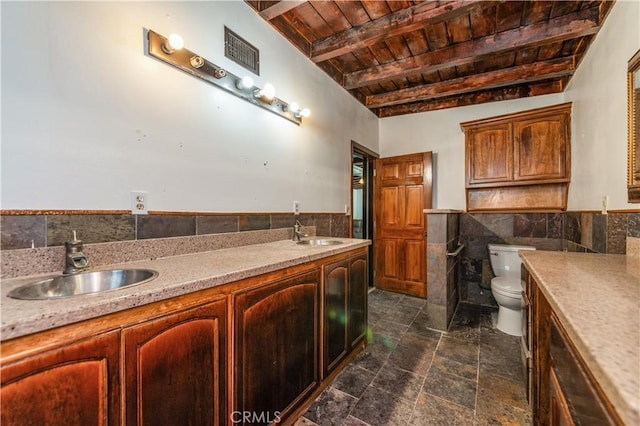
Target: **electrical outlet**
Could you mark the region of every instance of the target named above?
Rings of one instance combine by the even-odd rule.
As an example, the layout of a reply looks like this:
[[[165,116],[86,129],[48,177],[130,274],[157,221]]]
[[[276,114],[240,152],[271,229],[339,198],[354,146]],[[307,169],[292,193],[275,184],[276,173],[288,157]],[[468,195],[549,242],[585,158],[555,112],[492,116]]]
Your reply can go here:
[[[149,197],[149,193],[145,191],[131,191],[131,214],[137,215],[148,214]]]
[[[344,207],[344,211],[345,215],[349,216],[351,213],[349,204],[345,204]]]
[[[294,215],[298,215],[300,213],[299,208],[299,201],[293,201],[293,211]]]
[[[602,197],[602,214],[607,214],[608,204],[608,195],[607,197],[606,195]]]

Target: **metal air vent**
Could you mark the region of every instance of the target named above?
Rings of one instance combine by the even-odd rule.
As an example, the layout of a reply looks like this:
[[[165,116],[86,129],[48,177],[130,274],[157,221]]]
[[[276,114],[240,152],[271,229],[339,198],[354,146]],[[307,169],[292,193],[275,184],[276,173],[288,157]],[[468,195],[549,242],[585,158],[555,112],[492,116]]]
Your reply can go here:
[[[259,50],[225,26],[224,28],[225,34],[225,56],[257,75],[259,75]]]

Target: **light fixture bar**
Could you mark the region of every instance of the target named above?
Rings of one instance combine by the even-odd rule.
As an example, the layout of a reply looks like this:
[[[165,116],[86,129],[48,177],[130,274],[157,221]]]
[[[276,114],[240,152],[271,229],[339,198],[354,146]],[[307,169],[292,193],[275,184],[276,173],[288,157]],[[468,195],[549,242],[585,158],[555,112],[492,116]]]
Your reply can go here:
[[[287,103],[276,97],[270,101],[264,97],[254,97],[254,90],[261,90],[256,87],[249,90],[242,88],[242,84],[238,84],[241,78],[220,67],[197,54],[185,48],[177,49],[166,49],[169,42],[167,38],[151,30],[147,30],[148,54],[164,62],[203,80],[244,100],[269,111],[298,125],[302,122],[302,115],[290,110]]]

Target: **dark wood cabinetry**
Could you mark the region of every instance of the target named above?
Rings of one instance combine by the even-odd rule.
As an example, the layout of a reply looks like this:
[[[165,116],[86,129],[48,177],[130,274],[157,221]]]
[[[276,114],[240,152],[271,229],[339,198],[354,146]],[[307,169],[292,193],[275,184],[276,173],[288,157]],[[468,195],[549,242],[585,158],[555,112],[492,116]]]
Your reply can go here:
[[[85,340],[65,344],[40,353],[29,355],[15,362],[3,363],[1,371],[2,388],[0,393],[1,407],[1,422],[2,426],[17,425],[120,425],[120,390],[119,375],[120,331],[113,331]]]
[[[257,276],[50,330],[2,342],[0,412],[2,425],[134,425],[138,424],[173,425],[291,424],[363,347],[367,318],[367,248],[361,248]],[[325,355],[333,359],[325,377]]]
[[[566,209],[566,202],[570,173],[570,145],[571,103],[559,105],[469,122],[461,124],[465,134],[467,210]]]
[[[349,312],[348,316],[349,320],[349,334],[350,350],[357,345],[366,337],[367,323],[368,289],[368,277],[367,252],[363,251],[362,253],[349,259]]]
[[[364,337],[366,332],[367,304],[367,262],[366,252],[354,257],[348,257],[323,266],[323,304],[324,308],[323,317],[323,377],[329,375]]]
[[[623,424],[616,414],[572,342],[563,326],[534,279],[529,273],[525,272],[527,280],[527,295],[530,302],[529,308],[532,313],[532,322],[529,328],[531,335],[533,358],[532,380],[530,386],[533,423],[537,425],[619,425]]]
[[[349,259],[345,259],[326,265],[323,270],[323,300],[324,304],[323,323],[323,378],[337,365],[344,359],[350,349],[349,334],[349,325],[347,319],[349,308]]]
[[[470,129],[466,134],[467,141],[466,145],[468,181],[468,186],[499,182],[504,183],[511,182],[513,175],[513,148],[512,125],[508,123],[499,123],[497,124],[478,127]]]
[[[226,425],[225,405],[226,361],[226,298],[222,297],[215,301],[172,314],[123,330],[126,414],[127,424],[173,425],[178,424],[203,425]]]
[[[234,413],[241,413],[238,424],[267,424],[288,416],[317,386],[319,381],[318,361],[319,347],[319,302],[320,274],[318,268],[308,272],[234,294]]]

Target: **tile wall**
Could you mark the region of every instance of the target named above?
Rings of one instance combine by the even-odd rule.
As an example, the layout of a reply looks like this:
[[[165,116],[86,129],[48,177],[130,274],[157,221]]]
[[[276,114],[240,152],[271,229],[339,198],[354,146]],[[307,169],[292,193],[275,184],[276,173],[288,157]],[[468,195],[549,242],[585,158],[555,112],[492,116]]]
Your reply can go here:
[[[200,235],[288,228],[293,227],[296,217],[292,214],[179,215],[165,214],[157,215],[101,214],[53,214],[49,215],[4,215],[0,217],[0,250],[59,246],[72,237],[72,231],[76,230],[79,239],[86,243],[98,243]],[[349,237],[349,218],[343,214],[325,214],[302,214],[297,217],[303,226],[315,226],[318,236]]]
[[[487,248],[488,244],[507,244],[530,245],[542,250],[558,250],[618,254],[626,254],[628,246],[635,247],[634,243],[640,236],[640,212],[627,212],[603,214],[595,212],[565,212],[561,213],[460,213],[460,242],[467,245],[460,260],[461,270],[459,285],[459,299],[471,303],[496,306],[490,290],[490,282],[493,277]]]

